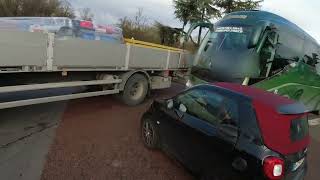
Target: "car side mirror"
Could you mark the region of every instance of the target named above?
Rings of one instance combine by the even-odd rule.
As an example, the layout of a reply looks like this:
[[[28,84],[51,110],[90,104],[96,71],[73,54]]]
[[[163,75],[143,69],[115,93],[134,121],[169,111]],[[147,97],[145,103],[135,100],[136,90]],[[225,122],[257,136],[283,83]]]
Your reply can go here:
[[[179,105],[179,109],[174,109],[175,113],[177,114],[180,119],[183,118],[185,112],[186,114],[187,110],[187,109],[185,105],[181,104]]]
[[[185,113],[187,112],[187,109],[185,105],[181,104],[180,103],[179,110],[180,112]]]
[[[170,100],[167,100],[167,109],[172,109],[174,105],[174,103],[172,99],[168,99]]]

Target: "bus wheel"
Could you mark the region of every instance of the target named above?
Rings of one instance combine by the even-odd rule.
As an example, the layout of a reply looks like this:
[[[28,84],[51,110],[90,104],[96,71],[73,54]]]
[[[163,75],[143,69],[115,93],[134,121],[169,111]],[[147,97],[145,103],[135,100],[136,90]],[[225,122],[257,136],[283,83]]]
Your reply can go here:
[[[134,75],[130,77],[127,81],[123,91],[121,95],[121,98],[124,103],[130,106],[134,106],[139,104],[143,102],[145,99],[147,95],[148,91],[148,81],[144,75],[138,74],[134,74]]]

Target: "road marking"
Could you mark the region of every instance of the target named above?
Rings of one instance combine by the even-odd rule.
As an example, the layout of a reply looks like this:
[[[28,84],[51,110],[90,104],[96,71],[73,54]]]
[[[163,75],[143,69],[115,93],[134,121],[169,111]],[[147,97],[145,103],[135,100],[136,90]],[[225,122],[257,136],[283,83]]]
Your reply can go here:
[[[317,119],[313,119],[309,120],[309,125],[311,126],[315,126],[320,125],[320,118],[315,118]]]

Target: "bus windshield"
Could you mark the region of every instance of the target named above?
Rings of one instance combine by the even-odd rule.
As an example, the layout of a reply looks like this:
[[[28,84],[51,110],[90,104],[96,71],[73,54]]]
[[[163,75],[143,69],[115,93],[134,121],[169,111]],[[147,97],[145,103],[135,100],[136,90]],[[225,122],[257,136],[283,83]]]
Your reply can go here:
[[[222,27],[217,27],[214,32],[212,32],[205,50],[215,51],[234,50],[236,50],[247,49],[251,34],[252,30],[253,29],[249,26],[237,26],[239,27],[233,26],[226,26]]]
[[[253,53],[251,49],[248,47],[250,39],[253,33],[253,27],[246,25],[231,25],[233,26],[227,25],[223,26],[217,26],[214,31],[210,33],[207,41],[203,49],[200,48],[199,58],[197,59],[196,64],[192,69],[192,75],[202,80],[210,82],[219,81],[224,81],[235,82],[242,81],[244,77],[258,77],[260,72],[259,69],[259,57],[257,53]]]

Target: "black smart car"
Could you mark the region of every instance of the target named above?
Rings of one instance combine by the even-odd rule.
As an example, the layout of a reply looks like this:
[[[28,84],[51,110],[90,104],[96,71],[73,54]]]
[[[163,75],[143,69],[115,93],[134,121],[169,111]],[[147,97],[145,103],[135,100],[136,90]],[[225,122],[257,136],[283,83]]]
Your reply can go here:
[[[153,103],[150,108],[143,116],[141,122],[141,132],[144,143],[150,149],[158,148],[180,161],[192,174],[201,179],[292,179],[303,179],[307,171],[306,154],[310,139],[308,130],[307,111],[303,105],[283,97],[251,87],[227,83],[218,83],[213,85],[200,85],[187,90],[168,100],[158,100]]]

